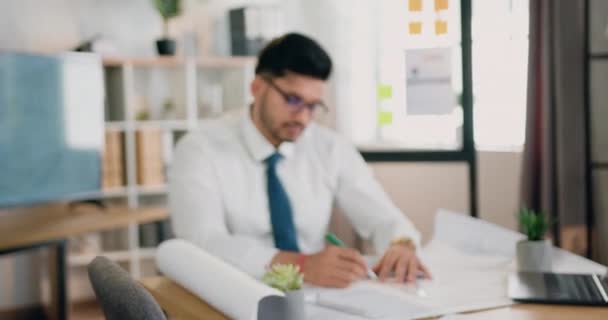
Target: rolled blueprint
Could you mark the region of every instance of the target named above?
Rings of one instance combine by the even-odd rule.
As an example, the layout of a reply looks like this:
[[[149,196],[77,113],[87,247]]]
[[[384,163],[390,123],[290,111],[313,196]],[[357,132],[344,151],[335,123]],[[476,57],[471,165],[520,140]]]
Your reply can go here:
[[[260,282],[229,264],[186,241],[179,239],[174,239],[164,242],[159,246],[156,256],[157,266],[163,274],[205,301],[232,319],[243,320],[257,319],[258,302],[263,298],[274,295],[284,297],[283,293]]]

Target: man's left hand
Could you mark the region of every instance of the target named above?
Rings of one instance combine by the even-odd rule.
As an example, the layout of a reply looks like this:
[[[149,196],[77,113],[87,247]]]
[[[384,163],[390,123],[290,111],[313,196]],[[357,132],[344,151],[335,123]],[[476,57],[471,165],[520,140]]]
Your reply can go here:
[[[386,280],[393,271],[397,282],[414,282],[419,273],[425,277],[425,278],[430,279],[431,275],[427,268],[425,267],[417,256],[415,251],[413,248],[400,244],[392,244],[387,250],[383,256],[373,268],[374,272],[378,275],[381,281]]]

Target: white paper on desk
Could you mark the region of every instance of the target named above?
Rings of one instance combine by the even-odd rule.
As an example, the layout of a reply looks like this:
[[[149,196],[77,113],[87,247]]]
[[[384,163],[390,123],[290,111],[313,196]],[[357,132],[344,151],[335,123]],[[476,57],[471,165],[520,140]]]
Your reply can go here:
[[[353,305],[383,315],[378,319],[416,319],[507,306],[514,303],[507,297],[507,284],[508,274],[515,271],[515,245],[524,235],[466,215],[440,209],[436,215],[434,235],[431,241],[420,252],[420,257],[431,270],[434,280],[430,281],[422,281],[418,284],[427,294],[426,298],[417,297],[413,288],[400,284],[382,284],[369,281],[360,282],[344,290],[313,288],[307,290],[339,304]],[[592,273],[604,274],[606,267],[558,248],[554,248],[553,261],[553,270],[557,272]],[[333,319],[319,308],[314,319]],[[345,316],[339,319],[366,319],[362,317]]]
[[[378,283],[370,281],[363,281],[345,289],[306,288],[307,292],[316,294],[336,304],[352,305],[364,309],[377,316],[372,318],[385,320],[392,319],[414,319],[438,316],[446,314],[492,308],[511,305],[512,301],[506,296],[508,268],[512,261],[510,257],[498,256],[483,256],[464,253],[438,241],[434,241],[431,245],[421,250],[421,256],[432,270],[435,279],[431,281],[421,280],[418,285],[427,293],[427,297],[420,297],[415,294],[415,290],[411,285]],[[351,317],[347,319],[366,319],[363,317]]]
[[[436,214],[434,226],[434,233],[431,241],[438,241],[449,244],[461,251],[474,254],[485,255],[502,255],[508,257],[515,257],[515,253],[516,243],[520,240],[526,238],[523,234],[501,227],[481,219],[473,218],[465,214],[458,213],[443,209],[439,209]]]
[[[510,305],[514,303],[506,296],[508,273],[512,270],[515,244],[523,236],[517,233],[491,224],[484,221],[444,210],[439,210],[435,220],[435,233],[433,239],[420,252],[420,257],[432,271],[434,279],[430,281],[420,281],[419,285],[427,294],[426,298],[416,296],[414,287],[401,284],[382,284],[370,281],[364,281],[342,290],[337,289],[307,288],[306,290],[338,304],[353,305],[379,315],[378,319],[414,319],[438,316],[454,313],[486,309]],[[319,310],[314,319],[330,319]],[[366,319],[350,315],[348,319]]]
[[[156,257],[157,266],[165,275],[193,293],[232,319],[256,319],[258,304],[261,299],[267,296],[273,295],[284,296],[281,292],[265,285],[239,270],[224,262],[218,258],[207,253],[203,250],[183,240],[173,239],[164,242],[159,246]]]

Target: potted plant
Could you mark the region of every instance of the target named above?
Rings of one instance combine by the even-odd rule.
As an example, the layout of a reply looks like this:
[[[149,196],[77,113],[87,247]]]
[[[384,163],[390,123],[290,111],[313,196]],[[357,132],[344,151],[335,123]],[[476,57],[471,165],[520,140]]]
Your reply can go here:
[[[536,212],[523,207],[519,214],[519,220],[522,230],[527,237],[527,239],[522,240],[517,243],[517,263],[519,271],[551,271],[551,266],[552,245],[549,239],[545,239],[545,235],[550,225],[549,218],[541,212]]]
[[[159,13],[163,20],[163,37],[156,41],[157,50],[160,55],[174,55],[176,50],[176,45],[175,40],[169,37],[168,24],[170,19],[180,15],[181,13],[182,4],[181,0],[153,0],[155,7]]]
[[[299,266],[288,264],[274,264],[267,272],[262,279],[264,283],[285,293],[286,309],[286,319],[297,320],[306,320],[304,292],[301,290],[303,282],[303,275],[300,271]]]

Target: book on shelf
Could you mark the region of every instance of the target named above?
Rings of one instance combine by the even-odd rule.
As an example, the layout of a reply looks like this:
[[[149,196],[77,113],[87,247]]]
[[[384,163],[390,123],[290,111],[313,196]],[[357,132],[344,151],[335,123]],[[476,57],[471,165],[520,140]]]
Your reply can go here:
[[[170,165],[172,161],[173,156],[174,140],[174,132],[168,131],[163,133],[162,140],[163,138],[162,145],[163,168],[164,175],[167,178]]]
[[[129,239],[128,230],[124,228],[116,229],[103,231],[100,233],[101,241],[101,246],[103,251],[123,251],[128,250],[129,246]]]
[[[140,246],[144,248],[156,248],[161,242],[175,237],[172,231],[172,227],[169,219],[164,220],[145,224],[141,224],[139,227],[139,238]]]
[[[163,185],[165,182],[163,157],[162,146],[162,130],[158,128],[142,128],[136,132],[137,179],[138,185],[147,186],[152,186]]]
[[[140,247],[145,248],[154,248],[159,244],[158,233],[157,227],[155,223],[149,223],[147,224],[143,224],[139,226],[139,241]]]
[[[124,185],[123,146],[122,131],[111,129],[106,129],[105,134],[105,146],[102,158],[102,190],[106,190],[124,186]]]

